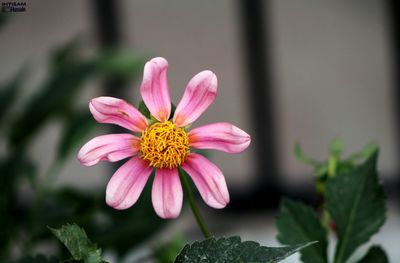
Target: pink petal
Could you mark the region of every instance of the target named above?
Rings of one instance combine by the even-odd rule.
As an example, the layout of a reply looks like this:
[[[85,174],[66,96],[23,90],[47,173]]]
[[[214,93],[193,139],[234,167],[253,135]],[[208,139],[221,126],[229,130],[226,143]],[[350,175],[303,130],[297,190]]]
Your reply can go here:
[[[246,149],[249,145],[251,141],[250,137],[247,133],[235,126],[229,123],[215,123],[196,128],[192,130],[188,133],[189,137],[189,142],[191,147],[202,149],[213,149],[223,151],[229,153],[237,153],[241,152]]]
[[[97,97],[99,98],[92,99],[89,105],[90,110],[96,120],[100,123],[106,123],[115,124],[135,132],[141,132],[147,127],[148,123],[146,118],[134,107],[125,101],[123,100],[111,97]]]
[[[152,200],[153,206],[156,212],[160,217],[165,219],[170,218],[175,218],[179,216],[182,207],[183,197],[182,187],[180,181],[177,169],[157,169],[155,177],[153,182],[152,193]]]
[[[188,125],[194,122],[209,106],[213,102],[216,97],[217,93],[217,76],[212,72],[207,70],[201,72],[192,78],[189,82],[187,86],[184,94],[176,109],[173,120],[176,125],[180,127]]]
[[[132,156],[136,154],[139,149],[139,138],[133,135],[129,134],[110,134],[96,137],[91,140],[84,145],[80,150],[78,154],[78,158],[80,162],[84,165],[89,166],[96,164],[100,161],[105,160],[112,162],[115,162]]]
[[[170,115],[171,107],[171,101],[168,87],[167,74],[168,62],[164,58],[158,57],[151,60],[147,62],[144,68],[143,80],[141,86],[141,94],[144,102],[148,108],[152,116],[161,122],[168,120]]]
[[[229,202],[229,194],[226,183],[225,179],[221,171],[217,166],[201,155],[192,153],[187,156],[187,157],[182,167],[190,176],[198,189],[204,201],[210,206],[216,208],[222,208],[226,206]]]
[[[106,203],[110,206],[116,209],[126,209],[132,206],[138,199],[152,171],[152,167],[150,167],[142,160],[137,156],[135,156],[130,160],[120,167],[114,174],[108,183],[106,191]]]

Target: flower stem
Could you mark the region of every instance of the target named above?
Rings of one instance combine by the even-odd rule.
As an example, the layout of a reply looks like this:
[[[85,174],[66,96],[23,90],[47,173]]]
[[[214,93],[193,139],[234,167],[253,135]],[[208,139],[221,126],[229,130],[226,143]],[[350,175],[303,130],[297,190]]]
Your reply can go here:
[[[210,232],[205,224],[204,220],[195,202],[191,188],[187,179],[187,177],[183,171],[184,170],[179,169],[178,168],[180,177],[184,190],[185,191],[191,208],[197,223],[202,233],[205,238],[210,238],[211,236]]]

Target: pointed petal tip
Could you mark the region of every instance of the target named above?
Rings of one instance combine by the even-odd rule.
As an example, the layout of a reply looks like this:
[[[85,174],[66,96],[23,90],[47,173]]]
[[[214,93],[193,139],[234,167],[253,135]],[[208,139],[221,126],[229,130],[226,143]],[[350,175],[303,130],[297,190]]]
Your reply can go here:
[[[106,195],[106,204],[114,209],[119,210],[124,210],[130,207],[124,207],[120,204],[116,203],[113,203],[112,199],[111,201],[109,197],[108,199]]]
[[[210,70],[205,70],[203,71],[202,71],[193,77],[193,79],[195,79],[200,82],[210,81],[209,82],[209,90],[208,92],[217,94],[218,80],[216,74]]]
[[[232,124],[225,122],[221,122],[219,123],[213,123],[202,126],[195,128],[188,133],[191,147],[202,149],[210,149],[223,151],[231,154],[235,154],[239,153],[243,151],[250,145],[251,139],[250,135],[236,126]]]
[[[81,165],[88,166],[86,167],[92,166],[98,163],[99,162],[87,162],[84,157],[84,153],[82,151],[82,149],[81,149],[78,154],[77,157],[78,160]]]
[[[236,126],[232,125],[232,128],[233,134],[237,134],[241,139],[241,148],[236,152],[231,152],[234,153],[240,153],[247,149],[251,143],[251,136],[247,133],[241,129]]]
[[[179,211],[179,213],[171,214],[167,214],[159,213],[159,211],[155,211],[156,213],[160,218],[168,220],[169,219],[175,219],[179,217],[180,213]]]
[[[213,83],[214,85],[217,84],[217,80],[218,82],[216,74],[213,71],[209,70],[205,70],[199,73],[203,74],[208,77],[211,78],[212,85]]]
[[[88,161],[87,158],[88,151],[87,148],[87,143],[83,146],[82,146],[77,155],[77,158],[81,165],[88,166],[92,166],[98,163],[101,160],[96,160]]]
[[[115,162],[135,155],[140,148],[136,145],[139,140],[139,138],[131,134],[108,134],[95,137],[82,146],[78,153],[77,157],[81,164],[87,166],[91,166],[96,164],[101,161],[106,161]]]
[[[215,203],[212,205],[209,204],[212,208],[217,209],[222,209],[226,207],[228,205],[229,201],[227,201],[223,203]]]
[[[170,219],[177,218],[180,214],[182,208],[183,200],[183,193],[177,169],[157,169],[153,183],[152,190],[152,200],[153,206],[155,211],[158,216],[164,219]]]
[[[146,63],[152,63],[156,64],[160,67],[164,67],[168,66],[168,62],[165,58],[161,57],[157,57],[153,58]]]
[[[106,203],[110,206],[116,209],[121,210],[126,209],[134,205],[138,199],[143,190],[148,179],[151,173],[152,169],[145,164],[139,157],[135,156],[120,167],[114,174],[111,178],[107,185],[106,190]]]
[[[211,207],[218,209],[224,208],[229,202],[230,198],[229,193],[226,182],[221,170],[218,167],[203,156],[195,153],[191,153],[188,157],[187,161],[182,165],[182,169],[185,170],[192,179],[205,203]]]
[[[169,92],[167,76],[168,63],[167,60],[161,57],[157,57],[152,59],[145,64],[142,83],[140,87],[140,91],[144,102],[148,108],[152,116],[161,122],[168,120],[171,110],[171,100]]]
[[[125,128],[129,130],[137,132],[141,132],[147,127],[148,123],[146,118],[133,106],[124,100],[116,98],[110,97],[102,96],[95,98],[91,99],[89,103],[89,108],[95,120],[100,123],[104,123],[115,124]]]
[[[89,105],[92,105],[94,107],[98,105],[105,104],[109,104],[118,103],[120,101],[124,101],[122,100],[117,98],[105,96],[98,96],[100,97],[93,98],[89,101]]]
[[[218,209],[222,209],[226,207],[229,203],[230,201],[230,197],[229,192],[227,192],[223,194],[221,199],[215,200],[215,202],[209,202],[208,205],[213,208]]]
[[[217,90],[218,84],[217,77],[211,70],[205,70],[195,75],[187,85],[184,93],[176,109],[175,113],[173,117],[173,121],[177,126],[182,127],[188,125],[192,123],[204,113],[208,107],[212,104],[215,99],[217,95]]]

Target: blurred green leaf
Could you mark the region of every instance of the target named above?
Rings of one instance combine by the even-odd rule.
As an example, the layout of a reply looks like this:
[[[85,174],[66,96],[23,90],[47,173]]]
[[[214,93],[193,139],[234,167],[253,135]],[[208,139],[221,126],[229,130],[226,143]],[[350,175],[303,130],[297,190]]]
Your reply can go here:
[[[129,209],[122,211],[116,210],[106,205],[104,201],[104,193],[101,202],[103,203],[99,208],[102,216],[104,220],[93,227],[89,233],[103,248],[113,248],[121,255],[125,253],[141,243],[159,231],[168,221],[158,217],[154,211],[151,201],[151,180],[149,180],[137,203]]]
[[[358,263],[389,263],[389,261],[385,252],[380,246],[374,246],[370,248],[367,253]]]
[[[81,48],[82,42],[81,43],[81,38],[78,36],[69,41],[65,44],[59,47],[52,52],[50,60],[50,65],[51,69],[53,72],[59,70],[61,70],[59,69],[68,65],[74,65],[78,63],[82,60]]]
[[[321,165],[321,162],[318,161],[306,155],[303,151],[299,143],[296,143],[294,149],[294,153],[297,159],[302,162],[306,164],[311,166],[318,167]]]
[[[0,216],[0,237],[0,257],[10,251],[10,242],[19,242],[21,238],[28,240],[28,246],[48,239],[51,235],[42,224],[60,225],[66,221],[74,221],[85,227],[89,234],[99,238],[101,245],[105,244],[107,248],[115,248],[118,253],[122,254],[149,237],[165,223],[154,214],[151,204],[150,190],[145,191],[146,198],[132,209],[123,213],[107,207],[104,201],[104,195],[105,189],[89,191],[64,188],[53,189],[45,187],[42,189],[35,180],[36,169],[34,164],[24,157],[28,144],[34,137],[48,122],[56,117],[66,120],[63,133],[57,153],[61,159],[65,158],[79,145],[95,123],[90,116],[89,110],[79,110],[76,106],[79,94],[84,84],[92,77],[114,76],[131,77],[141,71],[144,63],[143,57],[134,54],[121,51],[105,52],[99,52],[90,57],[83,57],[79,39],[75,39],[53,52],[51,57],[49,77],[43,81],[33,96],[27,98],[10,121],[11,127],[6,129],[10,148],[5,159],[0,159],[0,214],[5,216]],[[32,202],[17,202],[18,193],[17,188],[21,175],[27,175],[35,185],[34,190],[41,189],[40,194],[35,193]],[[2,88],[0,94],[0,121],[5,116],[14,96],[18,98],[17,89],[10,88],[6,89]]]
[[[339,158],[340,157],[342,153],[344,148],[344,144],[342,140],[337,138],[335,139],[333,139],[329,144],[329,153],[337,158]]]
[[[2,263],[57,263],[61,262],[55,257],[47,257],[43,255],[37,255],[35,256],[31,256],[19,259],[20,260],[14,261],[6,261]]]
[[[20,230],[20,226],[24,223],[27,216],[26,205],[30,205],[19,202],[17,190],[18,188],[18,184],[25,175],[31,181],[36,175],[36,165],[22,153],[19,152],[7,155],[5,159],[0,159],[0,227],[0,257],[7,253],[7,248],[11,241],[17,237],[16,233]]]
[[[154,253],[153,251],[155,261],[159,263],[170,263],[174,262],[175,259],[184,246],[185,244],[183,237],[180,235],[176,235],[171,238],[171,240],[165,243],[159,245],[154,248]]]
[[[83,62],[76,65],[72,65],[66,66],[52,74],[47,82],[43,86],[25,105],[26,105],[18,117],[12,125],[10,137],[13,145],[17,147],[24,146],[43,125],[47,121],[52,117],[59,114],[69,112],[71,108],[77,93],[82,84],[96,71],[96,64],[92,62]]]
[[[81,190],[69,188],[61,188],[47,193],[43,204],[37,212],[38,218],[29,226],[30,230],[31,238],[35,240],[44,240],[49,238],[49,233],[43,225],[59,226],[67,221],[74,222],[83,227],[89,236],[101,247],[105,249],[113,249],[121,256],[159,231],[161,227],[165,225],[168,221],[160,219],[155,213],[151,201],[151,181],[146,186],[141,196],[137,202],[132,208],[122,211],[113,209],[105,204],[105,188],[86,190]]]
[[[0,127],[2,126],[5,118],[10,111],[12,107],[15,103],[17,96],[26,77],[27,73],[27,69],[25,67],[17,73],[15,77],[8,82],[0,86]]]
[[[207,262],[230,263],[240,263],[245,262],[262,263],[260,262],[267,263],[278,262],[299,251],[304,248],[316,243],[312,242],[300,245],[296,245],[285,247],[270,247],[260,246],[258,242],[248,241],[242,242],[240,237],[235,236],[233,237],[215,239],[217,238],[212,238],[202,241],[197,241],[192,244],[186,245],[176,259],[174,263],[188,263]]]
[[[325,162],[324,164],[320,166],[314,170],[314,173],[317,178],[322,178],[327,176],[328,172],[328,166]]]
[[[292,245],[314,241],[318,241],[318,243],[304,249],[300,251],[302,262],[309,263],[324,263],[328,262],[327,249],[328,244],[327,237],[327,233],[325,229],[322,225],[318,217],[311,207],[305,205],[300,202],[296,202],[285,198],[281,201],[280,208],[280,213],[277,218],[277,226],[279,233],[277,239],[283,244],[288,245]]]
[[[354,251],[362,244],[368,241],[372,235],[376,233],[383,224],[385,220],[385,200],[382,186],[378,183],[378,174],[376,168],[378,152],[375,152],[365,163],[346,173],[337,174],[334,178],[328,180],[326,191],[326,208],[335,222],[337,227],[338,242],[336,247],[335,258],[335,263],[340,263],[345,262]]]
[[[126,50],[117,49],[115,50],[105,50],[101,51],[97,61],[99,68],[99,72],[106,75],[110,75],[114,77],[131,78],[133,74],[137,74],[142,72],[145,63],[147,59],[145,56]]]
[[[378,150],[378,146],[374,143],[370,143],[365,146],[364,146],[362,150],[349,156],[349,157],[347,160],[350,162],[355,162],[361,160],[367,159],[371,156]]]
[[[54,52],[52,66],[49,79],[44,83],[35,95],[30,98],[16,120],[12,124],[10,135],[12,144],[17,147],[26,145],[43,125],[47,121],[52,117],[59,115],[66,115],[73,111],[75,100],[79,91],[82,86],[88,79],[96,74],[103,77],[109,75],[115,77],[124,77],[129,78],[142,69],[144,63],[144,59],[132,52],[114,51],[101,52],[93,59],[85,59],[79,58],[77,49],[78,41],[72,41],[59,50]]]
[[[85,263],[99,263],[104,262],[101,258],[102,253],[100,248],[98,248],[96,244],[92,243],[87,236],[84,230],[74,223],[75,224],[68,224],[64,225],[59,229],[54,229],[49,227],[52,233],[64,244],[71,254],[74,260],[82,261]]]
[[[65,123],[61,137],[58,147],[57,154],[57,160],[63,160],[73,151],[83,144],[90,132],[93,131],[96,126],[96,123],[88,109],[81,110],[77,110],[66,118]]]

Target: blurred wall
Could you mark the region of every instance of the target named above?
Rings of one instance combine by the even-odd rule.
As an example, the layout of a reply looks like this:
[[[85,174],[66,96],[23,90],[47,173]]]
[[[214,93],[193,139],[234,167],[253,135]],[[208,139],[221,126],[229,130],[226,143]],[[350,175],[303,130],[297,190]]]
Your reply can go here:
[[[273,31],[272,39],[274,48],[275,77],[277,94],[278,122],[281,167],[292,183],[298,174],[305,172],[304,166],[293,158],[292,151],[294,141],[300,142],[306,152],[322,159],[326,156],[326,143],[336,136],[344,140],[348,153],[357,150],[370,141],[376,141],[381,147],[380,169],[387,175],[398,171],[398,154],[394,110],[390,66],[389,33],[385,1],[374,0],[358,1],[331,1],[303,0],[297,1],[283,0],[273,0],[270,11]]]
[[[389,174],[398,171],[396,142],[392,104],[389,62],[387,22],[383,1],[375,0],[306,1],[274,0],[265,8],[271,32],[273,76],[275,87],[275,98],[279,156],[279,165],[287,183],[297,183],[311,170],[296,161],[292,153],[294,141],[301,142],[306,152],[323,160],[326,155],[328,141],[335,137],[343,138],[349,151],[355,151],[371,140],[381,144],[381,169]],[[150,0],[130,1],[119,1],[125,41],[124,46],[167,58],[170,62],[169,80],[173,101],[178,102],[188,80],[201,70],[210,69],[217,74],[219,82],[219,92],[217,100],[195,125],[219,121],[228,121],[250,131],[246,78],[243,74],[239,11],[235,1],[216,1]],[[33,92],[36,83],[45,73],[45,65],[49,50],[80,34],[92,41],[94,48],[96,40],[94,28],[93,1],[32,0],[27,3],[27,13],[16,14],[0,33],[0,81],[6,80],[27,60],[35,67],[30,89],[25,91],[27,96]],[[250,182],[253,172],[253,152],[250,148],[244,154],[233,156],[221,153],[213,153],[212,158],[228,176],[227,181],[243,188]],[[74,158],[62,172],[60,183],[101,182],[109,172],[107,163],[90,169],[80,166]],[[47,129],[34,145],[33,154],[42,164],[44,172],[50,163],[60,128],[55,124]],[[89,90],[82,98],[83,105],[93,96],[102,95],[96,83],[91,83]],[[131,97],[127,100],[138,101],[138,82],[130,87]]]

